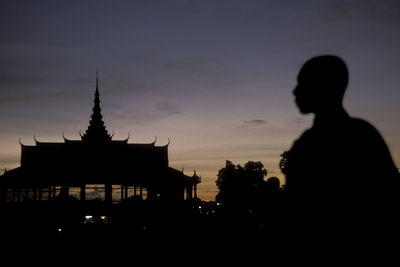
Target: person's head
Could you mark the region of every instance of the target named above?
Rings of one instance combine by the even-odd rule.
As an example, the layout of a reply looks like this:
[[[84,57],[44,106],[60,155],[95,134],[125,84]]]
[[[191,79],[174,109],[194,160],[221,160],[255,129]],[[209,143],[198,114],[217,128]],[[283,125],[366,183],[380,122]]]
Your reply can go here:
[[[344,61],[339,57],[332,55],[323,55],[312,58],[305,63],[301,69],[297,78],[298,83],[293,92],[296,98],[295,100],[300,112],[304,114],[313,113],[320,113],[327,112],[342,107],[342,103],[344,95],[348,82],[348,70]]]

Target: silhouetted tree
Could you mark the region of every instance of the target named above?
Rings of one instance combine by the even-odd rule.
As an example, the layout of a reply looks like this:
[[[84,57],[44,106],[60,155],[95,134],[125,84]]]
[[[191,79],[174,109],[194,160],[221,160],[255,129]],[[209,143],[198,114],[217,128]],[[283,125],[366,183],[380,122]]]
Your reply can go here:
[[[280,182],[279,178],[275,177],[271,177],[267,179],[265,186],[267,192],[265,193],[279,193],[280,189]]]
[[[231,161],[226,161],[226,164],[224,168],[220,169],[218,173],[217,178],[216,184],[219,190],[219,192],[216,197],[216,200],[221,203],[229,202],[233,199],[237,198],[238,195],[240,195],[241,187],[239,176],[239,172],[238,167],[234,165]]]
[[[216,200],[228,208],[234,208],[238,211],[245,211],[249,209],[259,202],[262,196],[262,192],[265,184],[264,178],[267,174],[267,171],[261,162],[248,161],[243,167],[240,165],[235,165],[230,161],[226,161],[225,167],[219,170],[216,183],[219,189],[219,193],[217,195]]]

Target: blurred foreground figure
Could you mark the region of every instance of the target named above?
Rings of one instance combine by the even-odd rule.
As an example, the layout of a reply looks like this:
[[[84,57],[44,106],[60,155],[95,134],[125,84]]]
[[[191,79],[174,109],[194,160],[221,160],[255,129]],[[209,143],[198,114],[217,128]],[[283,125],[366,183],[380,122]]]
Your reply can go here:
[[[300,70],[297,80],[298,84],[294,90],[295,101],[301,113],[306,114],[313,113],[315,117],[312,127],[304,132],[293,144],[288,157],[286,175],[286,188],[297,215],[313,218],[313,222],[320,226],[315,220],[320,219],[330,224],[338,223],[347,226],[355,222],[354,228],[360,223],[383,220],[386,215],[396,211],[392,210],[397,204],[398,183],[399,175],[388,148],[380,133],[369,123],[364,120],[350,117],[343,107],[342,102],[348,82],[348,70],[343,60],[336,56],[327,55],[313,58],[306,62]]]

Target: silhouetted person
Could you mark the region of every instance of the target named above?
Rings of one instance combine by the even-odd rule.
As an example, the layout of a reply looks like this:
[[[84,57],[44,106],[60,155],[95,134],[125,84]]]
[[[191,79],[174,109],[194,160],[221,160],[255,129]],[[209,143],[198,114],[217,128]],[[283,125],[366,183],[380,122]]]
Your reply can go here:
[[[398,172],[387,146],[378,131],[370,124],[363,120],[350,117],[343,107],[342,102],[348,82],[348,70],[344,61],[336,56],[327,55],[315,57],[306,62],[301,69],[297,79],[298,83],[294,91],[295,101],[301,113],[305,114],[314,113],[315,117],[312,127],[304,132],[294,143],[288,157],[286,175],[286,188],[298,211],[303,209],[315,218],[322,212],[327,216],[334,216],[336,220],[347,221],[354,219],[359,215],[363,218],[377,215],[382,207],[387,208],[388,204],[393,205],[394,198],[397,191]]]

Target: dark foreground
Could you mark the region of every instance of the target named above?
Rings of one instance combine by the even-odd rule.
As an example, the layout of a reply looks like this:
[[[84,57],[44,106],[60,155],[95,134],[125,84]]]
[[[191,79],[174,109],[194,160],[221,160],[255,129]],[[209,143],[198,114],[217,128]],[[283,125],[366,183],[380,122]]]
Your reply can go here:
[[[304,221],[304,217],[296,218],[283,212],[268,213],[263,212],[244,214],[228,212],[214,203],[194,202],[177,205],[172,203],[133,202],[109,205],[93,201],[83,205],[77,202],[65,203],[24,203],[25,205],[8,205],[1,208],[1,239],[3,244],[8,244],[5,248],[18,249],[52,248],[65,254],[68,250],[85,252],[89,250],[104,253],[127,253],[123,257],[134,257],[146,255],[148,260],[159,260],[160,253],[171,255],[176,258],[210,259],[214,256],[233,259],[243,257],[249,258],[292,256],[298,253],[307,258],[329,254],[332,260],[348,255],[353,256],[361,252],[363,256],[377,255],[378,250],[386,252],[385,258],[389,258],[398,248],[398,226],[377,229],[367,222],[359,223],[327,221],[322,218]]]

